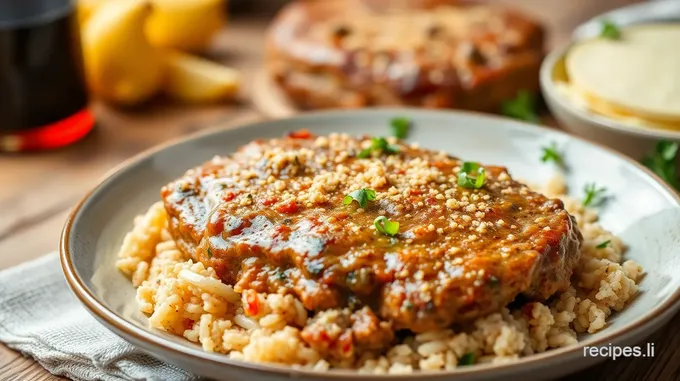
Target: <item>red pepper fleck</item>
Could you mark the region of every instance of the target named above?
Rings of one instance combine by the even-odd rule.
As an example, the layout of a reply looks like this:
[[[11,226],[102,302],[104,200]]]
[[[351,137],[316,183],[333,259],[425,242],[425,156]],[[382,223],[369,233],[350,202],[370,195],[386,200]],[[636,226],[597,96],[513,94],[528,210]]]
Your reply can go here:
[[[271,197],[261,201],[260,203],[265,206],[270,206],[276,203],[279,200],[275,197]]]
[[[236,194],[233,192],[226,192],[223,197],[223,201],[228,202],[233,200],[234,198],[235,200]]]
[[[277,235],[283,234],[291,232],[291,228],[287,226],[283,225],[280,225],[275,228],[276,234]]]
[[[444,162],[440,161],[435,161],[431,164],[435,167],[439,169],[441,169],[445,167],[446,166]]]
[[[318,336],[319,342],[323,343],[326,347],[329,345],[332,340],[331,339],[326,332],[327,331],[321,330],[323,331],[320,331]]]
[[[353,339],[351,331],[345,331],[338,339],[337,344],[343,356],[348,357],[352,355],[354,347],[353,343]]]
[[[413,195],[422,195],[423,193],[423,191],[419,189],[415,189],[411,188],[409,191],[410,194]]]
[[[297,139],[308,139],[312,137],[313,136],[309,130],[303,129],[302,130],[294,131],[289,133],[288,135],[290,138]]]
[[[252,290],[247,290],[245,296],[246,302],[244,306],[244,311],[246,315],[253,316],[257,316],[259,311],[259,298],[256,292]]]
[[[293,200],[291,200],[287,202],[280,205],[276,207],[276,211],[280,213],[286,213],[290,214],[294,213],[298,210],[298,206],[296,202]]]
[[[427,204],[432,205],[436,203],[436,200],[433,198],[429,197],[425,200]]]

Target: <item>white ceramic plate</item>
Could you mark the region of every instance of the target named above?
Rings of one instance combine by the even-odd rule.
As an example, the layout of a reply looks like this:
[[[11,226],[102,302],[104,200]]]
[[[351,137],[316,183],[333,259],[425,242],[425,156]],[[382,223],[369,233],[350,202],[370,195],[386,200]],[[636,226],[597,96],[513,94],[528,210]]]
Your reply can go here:
[[[147,152],[123,165],[86,197],[76,208],[65,226],[61,247],[61,260],[69,285],[90,312],[109,329],[153,355],[197,374],[225,380],[283,380],[291,378],[337,380],[379,380],[396,379],[441,380],[532,379],[557,377],[593,364],[603,358],[583,357],[583,346],[610,344],[637,344],[670,318],[680,305],[680,201],[676,194],[638,164],[615,153],[560,132],[501,118],[461,112],[400,109],[372,109],[368,110],[315,113],[284,120],[264,122],[236,129],[210,132]],[[454,371],[425,372],[409,376],[385,376],[363,375],[341,370],[320,373],[296,370],[281,366],[248,364],[232,360],[224,355],[203,352],[198,345],[147,327],[147,318],[138,311],[134,298],[135,291],[129,281],[114,268],[116,253],[134,217],[158,199],[161,186],[216,154],[229,154],[243,144],[255,139],[281,136],[290,131],[306,128],[318,134],[341,132],[356,134],[384,135],[388,133],[388,121],[396,115],[411,117],[415,123],[409,138],[427,148],[443,150],[464,159],[508,166],[514,177],[536,182],[546,181],[555,174],[555,167],[540,162],[541,147],[555,141],[564,152],[566,163],[571,170],[567,173],[567,185],[580,197],[585,183],[594,181],[606,187],[613,196],[600,211],[602,224],[625,241],[630,247],[627,257],[639,261],[648,274],[641,284],[641,292],[628,308],[611,317],[607,328],[593,335],[585,336],[578,345],[552,350],[508,364],[465,367]]]

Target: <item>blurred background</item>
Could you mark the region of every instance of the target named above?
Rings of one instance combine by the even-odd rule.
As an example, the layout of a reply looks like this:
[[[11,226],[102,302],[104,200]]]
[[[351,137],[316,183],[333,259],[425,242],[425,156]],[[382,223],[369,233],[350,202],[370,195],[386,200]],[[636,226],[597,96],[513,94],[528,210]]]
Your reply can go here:
[[[0,253],[21,252],[23,261],[53,249],[67,212],[110,169],[149,147],[204,129],[223,128],[260,119],[286,116],[306,110],[280,91],[267,68],[273,61],[267,58],[267,35],[277,12],[294,2],[280,0],[116,0],[3,0],[0,5],[0,152],[0,199]],[[633,0],[501,0],[481,3],[502,5],[537,24],[545,31],[543,52],[568,43],[575,27],[600,13],[637,2]],[[351,11],[361,4],[372,9],[389,9],[393,7],[427,7],[440,2],[436,0],[347,0]],[[549,114],[539,105],[538,114],[544,124],[557,125]],[[16,260],[0,256],[0,266]],[[326,0],[299,0],[303,3],[318,3]],[[305,38],[306,30],[298,33]]]

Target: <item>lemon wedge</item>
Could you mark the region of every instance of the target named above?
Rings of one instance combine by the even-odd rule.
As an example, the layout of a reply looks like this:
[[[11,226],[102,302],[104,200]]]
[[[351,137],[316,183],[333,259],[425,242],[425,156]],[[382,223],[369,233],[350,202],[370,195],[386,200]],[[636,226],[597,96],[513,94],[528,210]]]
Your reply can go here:
[[[146,28],[147,35],[152,45],[163,48],[177,49],[187,51],[201,51],[206,49],[214,36],[226,23],[226,0],[151,0],[153,7],[153,12],[148,21]]]
[[[203,102],[216,102],[232,98],[238,91],[241,81],[240,73],[236,70],[208,60],[177,51],[169,51],[166,56],[167,70],[166,86],[165,91],[170,97],[186,102],[194,103]]]
[[[117,0],[106,2],[99,7],[89,19],[84,28],[82,41],[86,75],[89,85],[95,94],[111,102],[126,105],[134,105],[144,102],[156,94],[162,87],[165,66],[162,57],[162,52],[148,44],[144,31],[144,26],[151,9],[148,2],[139,0]]]

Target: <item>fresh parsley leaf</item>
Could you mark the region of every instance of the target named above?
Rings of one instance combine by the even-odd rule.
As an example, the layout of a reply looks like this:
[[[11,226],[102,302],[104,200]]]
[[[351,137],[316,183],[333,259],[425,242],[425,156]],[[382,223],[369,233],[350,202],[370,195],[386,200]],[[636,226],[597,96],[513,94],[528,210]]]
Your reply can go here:
[[[359,152],[358,157],[359,158],[369,158],[374,148],[370,147],[369,148],[363,149]]]
[[[390,145],[384,137],[373,137],[372,140],[372,145],[368,148],[361,150],[358,155],[358,158],[366,158],[370,157],[372,152],[376,151],[383,152],[387,154],[395,154],[399,152],[398,146]]]
[[[385,235],[394,236],[398,233],[399,229],[399,222],[394,221],[390,221],[387,217],[383,216],[379,216],[374,220],[374,225],[377,231]]]
[[[212,252],[210,247],[208,247],[207,250],[207,256],[210,258],[212,258]]]
[[[601,20],[601,29],[600,36],[604,38],[615,40],[620,39],[621,35],[620,30],[617,25],[612,22],[608,20]]]
[[[475,357],[474,353],[466,353],[459,359],[458,364],[459,365],[463,366],[472,365],[475,363]]]
[[[473,162],[464,162],[461,170],[458,174],[458,185],[465,188],[475,189],[479,189],[484,185],[486,176],[484,167],[480,167],[479,163]]]
[[[404,117],[397,117],[392,119],[390,123],[393,135],[399,139],[405,139],[408,135],[410,129],[412,125],[412,121],[408,118]]]
[[[548,146],[542,147],[543,154],[541,158],[541,162],[547,162],[552,161],[559,165],[563,165],[563,158],[557,146],[557,143],[553,142]]]
[[[583,206],[595,205],[600,203],[604,200],[605,196],[606,188],[603,187],[599,189],[595,183],[590,183],[585,185],[584,189],[585,195],[583,202]]]
[[[373,189],[363,188],[358,190],[353,191],[343,198],[343,204],[348,205],[355,201],[359,203],[360,207],[365,209],[368,201],[374,201],[376,197],[376,193]]]
[[[529,92],[522,90],[517,94],[516,98],[502,102],[501,109],[502,114],[509,117],[534,123],[538,122],[539,120],[536,109],[537,107],[535,97]]]
[[[677,190],[680,190],[680,186],[677,175],[676,166],[676,159],[679,147],[678,143],[664,140],[662,140],[656,143],[655,150],[643,158],[641,162],[644,165],[666,182]]]
[[[606,248],[611,241],[612,240],[607,240],[601,243],[596,246],[597,249],[602,249]]]

